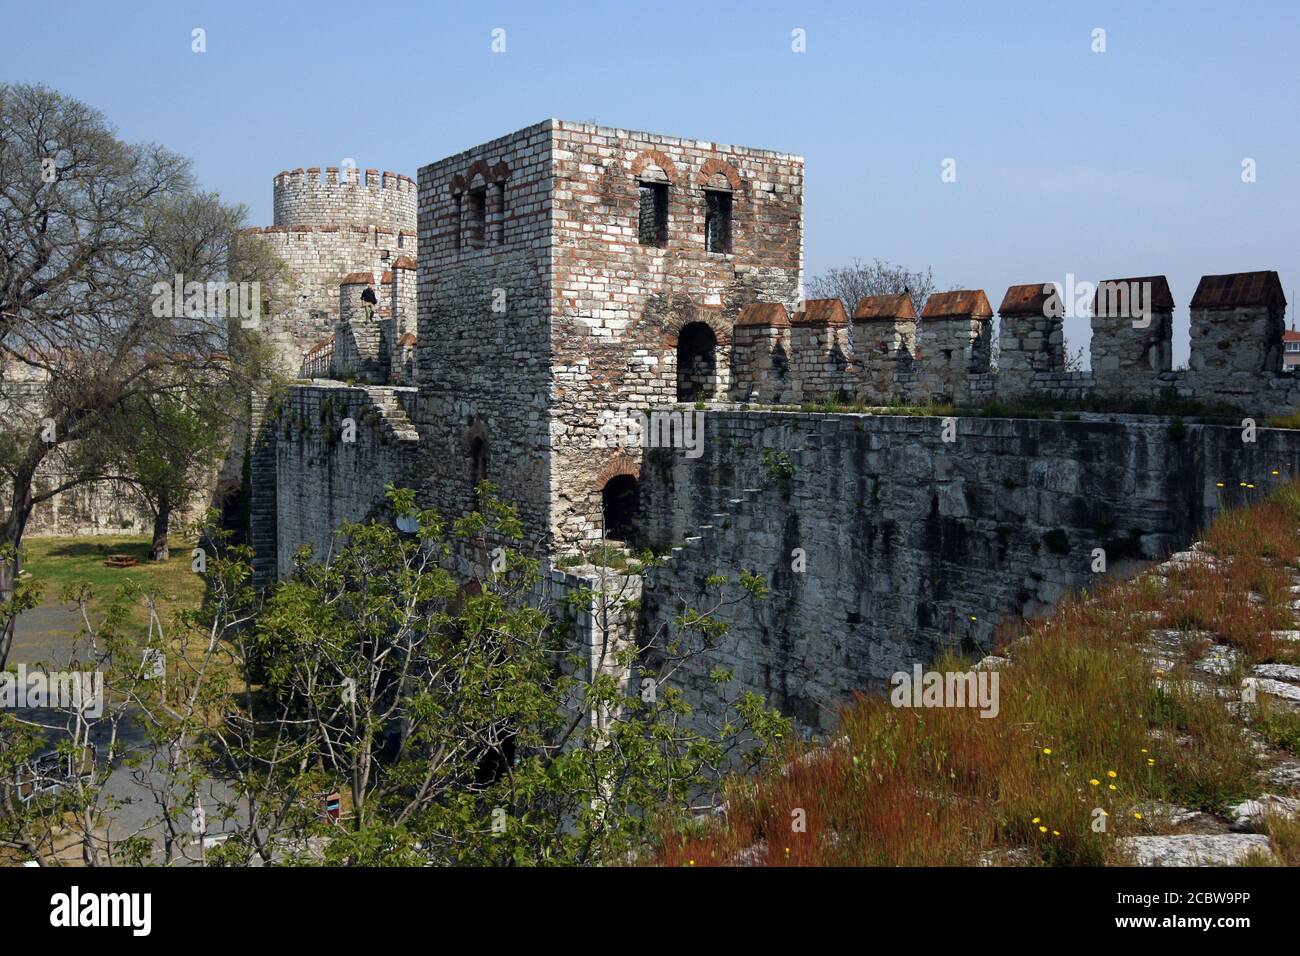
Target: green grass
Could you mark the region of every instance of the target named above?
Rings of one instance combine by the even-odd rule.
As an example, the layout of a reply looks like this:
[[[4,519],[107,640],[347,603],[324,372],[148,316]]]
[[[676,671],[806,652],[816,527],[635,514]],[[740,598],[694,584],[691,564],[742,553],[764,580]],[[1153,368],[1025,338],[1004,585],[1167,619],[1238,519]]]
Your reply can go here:
[[[84,584],[89,588],[88,608],[93,620],[104,611],[124,584],[134,582],[147,592],[153,594],[163,623],[169,626],[176,610],[197,608],[203,599],[204,583],[191,567],[193,543],[174,537],[170,539],[171,557],[167,562],[157,563],[148,561],[149,536],[82,536],[78,537],[32,537],[23,541],[24,565],[34,583],[42,584],[42,604],[63,603],[68,591]],[[132,568],[110,568],[103,563],[109,554],[128,554],[140,562]],[[143,627],[147,624],[147,609],[141,600],[133,609],[131,622]]]
[[[885,404],[831,397],[799,405],[799,411],[822,413],[874,413],[883,415],[988,417],[1033,419],[1076,416],[1080,413],[1140,414],[1184,418],[1201,422],[1237,423],[1242,413],[1231,405],[1206,403],[1168,393],[1157,397],[1106,397],[1090,396],[1081,400],[1073,400],[1028,396],[1012,401],[993,399],[978,405],[928,404]],[[1300,427],[1300,415],[1268,420],[1271,427]]]
[[[1256,713],[1256,728],[1269,744],[1294,754],[1300,753],[1300,713],[1269,705],[1265,696]]]
[[[1278,416],[1270,416],[1267,420],[1267,427],[1287,429],[1300,429],[1300,412],[1296,412],[1288,415]]]

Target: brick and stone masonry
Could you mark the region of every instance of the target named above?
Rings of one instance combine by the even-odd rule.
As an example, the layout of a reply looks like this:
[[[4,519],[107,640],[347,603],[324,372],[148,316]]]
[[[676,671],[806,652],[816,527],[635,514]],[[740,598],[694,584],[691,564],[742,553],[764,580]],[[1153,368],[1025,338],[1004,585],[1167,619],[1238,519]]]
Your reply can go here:
[[[935,420],[718,409],[720,401],[797,404],[847,393],[877,401],[980,401],[1005,394],[1075,399],[1103,389],[1149,397],[1169,389],[1203,399],[1230,396],[1261,412],[1295,407],[1295,379],[1273,369],[1274,336],[1285,304],[1275,272],[1206,278],[1193,301],[1192,370],[1168,370],[1170,297],[1163,277],[1152,277],[1150,326],[1093,325],[1097,375],[1065,371],[1059,325],[1037,284],[1009,289],[1002,302],[1002,369],[989,368],[992,310],[982,289],[935,294],[918,320],[908,295],[864,298],[850,320],[838,300],[802,301],[802,160],[788,154],[549,120],[429,165],[419,172],[417,277],[413,300],[405,258],[350,263],[320,284],[335,295],[335,342],[310,352],[313,374],[348,375],[362,383],[292,386],[266,446],[255,446],[255,468],[270,466],[270,550],[283,574],[301,542],[326,548],[334,525],[375,513],[386,481],[415,484],[422,500],[452,518],[472,507],[474,485],[487,477],[521,510],[530,538],[549,559],[597,540],[606,526],[612,489],[631,490],[637,518],[619,533],[675,550],[669,562],[641,583],[647,624],[671,625],[675,598],[702,588],[710,575],[749,567],[771,580],[779,599],[750,618],[737,610],[714,660],[815,727],[844,692],[949,643],[980,648],[1001,615],[1037,613],[1092,574],[1081,569],[1097,541],[1118,560],[1152,558],[1187,540],[1223,501],[1217,487],[1249,475],[1260,488],[1300,470],[1292,432],[1267,430],[1259,444],[1245,445],[1236,430],[1135,420],[1056,422],[964,419],[956,446],[943,442]],[[627,411],[693,408],[705,405],[703,458],[607,440]],[[362,416],[356,447],[334,440],[339,403]],[[792,578],[788,553],[793,541],[817,554],[817,570]],[[791,471],[774,470],[763,451],[788,456]]]
[[[604,486],[614,477],[636,473],[641,450],[606,441],[626,411],[727,397],[733,328],[743,306],[754,301],[778,302],[791,311],[800,298],[803,160],[786,154],[550,120],[421,169],[418,363],[437,372],[423,377],[418,425],[429,442],[423,488],[431,500],[452,513],[466,509],[475,480],[485,474],[497,482],[503,495],[519,504],[531,535],[563,546],[595,542],[601,535]],[[720,209],[730,210],[723,230]]]
[[[963,398],[967,380],[970,375],[985,373],[989,370],[992,309],[983,290],[958,290],[932,294],[925,304],[917,343],[921,374],[921,393],[925,398],[935,400],[959,400]]]
[[[857,377],[857,398],[868,401],[888,401],[896,397],[900,378],[910,376],[913,371],[916,352],[917,314],[910,294],[904,292],[888,295],[865,296],[857,303],[852,317],[853,347]]]

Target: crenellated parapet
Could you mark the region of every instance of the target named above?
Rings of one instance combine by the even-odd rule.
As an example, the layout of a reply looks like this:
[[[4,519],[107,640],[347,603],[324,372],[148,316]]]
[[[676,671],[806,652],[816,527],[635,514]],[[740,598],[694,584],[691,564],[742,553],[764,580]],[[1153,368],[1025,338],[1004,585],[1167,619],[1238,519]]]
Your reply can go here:
[[[1191,368],[1172,371],[1173,298],[1167,279],[1159,275],[1109,280],[1077,289],[1076,301],[1062,302],[1063,289],[1051,282],[1011,285],[1000,303],[997,366],[990,362],[992,310],[982,289],[931,294],[919,319],[907,293],[863,297],[853,311],[851,340],[845,333],[845,313],[839,300],[812,300],[787,320],[785,308],[773,302],[743,305],[736,322],[733,399],[795,405],[846,393],[865,403],[954,403],[976,405],[995,399],[1076,402],[1092,398],[1147,400],[1175,395],[1210,405],[1234,406],[1250,414],[1278,414],[1300,408],[1300,376],[1281,368],[1286,300],[1276,271],[1203,277],[1191,304]],[[1062,319],[1070,307],[1091,309],[1091,371],[1068,367]]]
[[[858,397],[868,401],[888,402],[899,396],[899,380],[910,377],[914,368],[918,317],[909,292],[888,295],[865,296],[856,305],[852,318],[852,340]]]
[[[918,340],[918,353],[920,360],[920,392],[928,401],[960,401],[966,397],[970,376],[987,373],[990,367],[992,310],[984,290],[956,290],[932,294],[924,307]]]
[[[325,167],[323,179],[320,166],[280,172],[274,179],[274,225],[292,228],[352,225],[384,227],[394,231],[416,230],[417,188],[411,177],[387,171],[381,173],[376,169],[361,170],[355,166]]]
[[[807,300],[790,320],[790,380],[792,388],[806,400],[818,400],[847,393],[851,384],[848,372],[850,362],[849,321],[843,303],[837,298]]]

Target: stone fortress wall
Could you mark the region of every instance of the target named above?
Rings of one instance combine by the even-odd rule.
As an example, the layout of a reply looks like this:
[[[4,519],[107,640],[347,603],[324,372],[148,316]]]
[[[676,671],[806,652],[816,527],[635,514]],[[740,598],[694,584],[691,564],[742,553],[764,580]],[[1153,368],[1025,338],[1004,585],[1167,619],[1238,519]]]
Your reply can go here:
[[[243,231],[244,240],[265,243],[285,264],[285,275],[267,291],[264,300],[275,310],[261,321],[261,332],[274,349],[280,373],[291,378],[343,378],[378,384],[414,380],[415,328],[416,186],[410,176],[370,169],[344,166],[302,169],[283,171],[273,178],[273,225]],[[267,393],[253,396],[250,418],[249,540],[255,551],[255,581],[265,585],[274,574],[278,544],[276,511],[283,470],[278,467],[276,426],[267,421],[267,409],[280,407]]]
[[[1172,296],[1162,276],[1104,286],[1094,305],[1091,373],[1066,370],[1059,309],[1042,284],[1014,286],[1001,299],[998,368],[992,367],[994,307],[982,289],[934,294],[918,316],[908,295],[870,297],[848,309],[838,300],[802,300],[802,159],[788,154],[549,120],[421,168],[412,334],[409,264],[362,262],[319,281],[337,299],[332,338],[306,350],[303,377],[270,407],[253,456],[254,538],[261,582],[289,571],[301,543],[326,554],[336,524],[379,513],[386,482],[409,485],[450,519],[471,508],[475,483],[487,477],[521,511],[530,545],[552,560],[609,539],[668,550],[669,561],[640,580],[643,628],[672,627],[682,600],[702,599],[711,574],[754,570],[773,586],[773,600],[729,611],[727,636],[710,658],[811,726],[823,726],[844,694],[942,647],[985,648],[999,619],[1041,613],[1069,590],[1092,582],[1093,548],[1106,551],[1110,573],[1186,545],[1224,502],[1300,473],[1300,432],[1261,428],[1257,442],[1243,441],[1243,429],[1182,423],[1168,418],[1077,412],[1064,421],[825,414],[765,409],[839,398],[877,404],[1183,396],[1262,417],[1297,407],[1296,379],[1280,370],[1283,297],[1276,272],[1204,277],[1192,299],[1191,367],[1171,369]],[[701,421],[699,454],[619,437],[630,415],[653,409]],[[636,521],[614,531],[611,490],[630,493]],[[710,696],[706,669],[686,677],[699,704]],[[339,439],[343,416],[358,424],[354,442]],[[794,548],[806,551],[806,568],[792,570]],[[315,217],[331,215],[322,203],[304,205]]]
[[[1191,300],[1190,367],[1172,369],[1172,297],[1164,275],[1101,282],[1092,310],[1091,372],[1066,370],[1061,312],[1053,302],[1051,284],[1035,283],[1008,288],[1001,304],[997,367],[991,364],[992,309],[983,289],[932,294],[919,318],[908,295],[872,296],[859,301],[850,319],[838,300],[810,300],[791,316],[780,302],[745,305],[737,322],[730,397],[737,402],[798,405],[836,398],[883,404],[955,403],[975,406],[991,398],[1077,400],[1087,397],[1145,399],[1171,395],[1260,415],[1285,413],[1300,405],[1300,378],[1282,369],[1282,343],[1286,300],[1276,271],[1203,276]]]
[[[680,671],[680,685],[695,708],[708,708],[718,692],[709,674],[716,665],[732,672],[742,689],[759,693],[810,728],[826,729],[834,723],[834,708],[858,689],[883,687],[889,675],[948,649],[971,653],[989,649],[999,622],[1043,615],[1064,595],[1186,547],[1223,507],[1264,496],[1270,486],[1300,475],[1300,430],[1259,429],[1253,442],[1243,442],[1241,427],[1176,423],[1154,416],[1083,415],[1081,420],[961,418],[948,435],[939,417],[807,413],[732,409],[706,411],[704,454],[692,460],[675,448],[647,452],[642,484],[645,544],[670,553],[668,561],[644,574],[642,630],[673,635],[683,609],[724,606],[727,627],[712,650]],[[760,575],[772,593],[761,601],[749,601],[737,581],[742,569]],[[729,580],[721,589],[708,583],[714,574]],[[1104,573],[1098,573],[1096,548],[1104,554]]]
[[[273,194],[274,223],[270,226],[245,230],[244,236],[267,243],[287,266],[287,277],[268,291],[267,300],[275,304],[275,314],[264,323],[263,332],[275,347],[283,370],[297,377],[306,354],[321,347],[332,337],[340,317],[340,284],[347,275],[391,273],[399,259],[414,262],[416,254],[416,186],[409,176],[367,168],[364,180],[358,167],[341,167],[316,168],[285,170],[274,177]]]

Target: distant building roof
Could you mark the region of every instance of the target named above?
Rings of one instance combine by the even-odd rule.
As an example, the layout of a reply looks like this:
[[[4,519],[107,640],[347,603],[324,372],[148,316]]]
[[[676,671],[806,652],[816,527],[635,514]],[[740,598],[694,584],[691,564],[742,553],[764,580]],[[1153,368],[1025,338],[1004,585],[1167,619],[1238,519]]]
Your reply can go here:
[[[361,284],[374,285],[374,277],[372,272],[356,272],[345,276],[340,281],[340,285]]]

